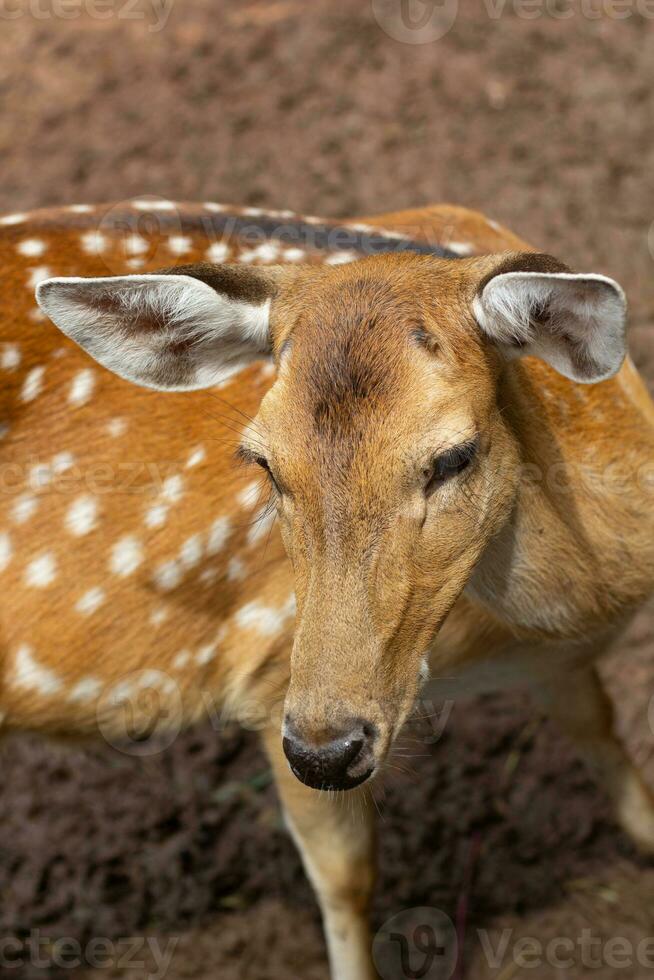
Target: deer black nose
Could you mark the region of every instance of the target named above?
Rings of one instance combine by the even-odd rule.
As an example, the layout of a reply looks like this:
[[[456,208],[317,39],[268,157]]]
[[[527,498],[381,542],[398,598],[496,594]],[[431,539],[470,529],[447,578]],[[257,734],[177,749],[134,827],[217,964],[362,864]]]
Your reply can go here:
[[[283,748],[293,773],[302,782],[311,788],[325,790],[345,790],[354,788],[364,782],[373,772],[375,765],[372,749],[376,733],[373,726],[358,720],[344,731],[324,733],[319,740],[310,740],[302,736],[291,720],[286,720]]]

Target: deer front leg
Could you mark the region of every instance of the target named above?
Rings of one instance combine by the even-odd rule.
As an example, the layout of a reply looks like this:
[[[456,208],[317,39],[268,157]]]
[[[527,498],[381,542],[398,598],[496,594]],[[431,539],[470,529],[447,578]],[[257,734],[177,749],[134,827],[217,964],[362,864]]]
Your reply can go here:
[[[378,976],[372,965],[368,917],[369,904],[375,878],[374,855],[374,825],[368,792],[364,788],[343,794],[324,793],[309,789],[299,782],[290,770],[283,753],[279,728],[265,733],[264,742],[273,767],[278,790],[290,831],[301,855],[306,872],[314,888],[322,913],[331,969],[332,980],[372,980]]]
[[[595,668],[586,666],[574,670],[572,674],[563,671],[557,678],[550,677],[536,687],[536,699],[574,742],[583,757],[607,789],[612,799],[617,818],[623,828],[639,847],[654,852],[654,796],[645,784],[641,775],[630,759],[615,732],[613,706],[605,691]]]

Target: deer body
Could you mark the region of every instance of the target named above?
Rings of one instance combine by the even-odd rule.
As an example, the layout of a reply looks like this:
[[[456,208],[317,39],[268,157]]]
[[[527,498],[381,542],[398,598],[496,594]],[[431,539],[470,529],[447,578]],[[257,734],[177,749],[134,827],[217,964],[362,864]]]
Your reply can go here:
[[[616,285],[542,265],[531,248],[476,213],[441,206],[366,220],[362,233],[374,237],[376,227],[434,246],[437,257],[387,254],[357,260],[357,250],[288,247],[274,233],[253,249],[241,235],[244,216],[267,227],[290,219],[206,206],[181,208],[177,233],[167,231],[165,205],[156,236],[117,237],[97,231],[98,213],[60,209],[0,220],[0,346],[2,453],[0,709],[5,731],[33,730],[54,735],[121,735],[122,705],[129,699],[144,729],[186,726],[216,707],[262,731],[291,827],[322,905],[334,977],[344,980],[373,976],[365,920],[373,876],[370,820],[300,782],[352,787],[368,813],[365,780],[382,762],[428,674],[442,693],[526,681],[604,777],[624,826],[645,846],[654,846],[652,799],[613,735],[610,710],[591,665],[654,586],[654,407],[632,363],[616,361],[617,325],[590,351],[574,332],[576,311],[615,322],[620,298]],[[215,291],[245,328],[226,326],[230,371],[270,327],[276,369],[258,360],[222,380],[188,324],[173,343],[128,364],[118,360],[122,333],[97,350],[97,338],[115,312],[106,276],[141,275],[170,264],[172,255],[184,262],[173,302],[213,303]],[[547,290],[525,322],[529,332],[554,287],[572,292],[547,320],[555,336],[517,338],[508,308],[546,280]],[[48,323],[33,302],[33,287],[47,280],[39,301],[65,331],[119,373],[173,392],[146,391],[108,372]],[[238,443],[243,454],[270,467],[283,537],[272,520],[267,475],[234,463]],[[144,299],[130,308],[148,343],[174,304],[151,320]],[[434,445],[437,468],[426,467],[427,500],[409,483]],[[470,331],[447,326],[473,315],[494,346],[469,341]],[[537,356],[500,364],[496,351],[530,344]],[[392,455],[419,432],[415,469]],[[462,497],[449,496],[480,457],[486,477],[470,477]],[[207,261],[241,263],[243,273],[191,265]],[[552,367],[576,376],[587,372],[604,381],[582,385]],[[100,326],[91,331],[83,314],[87,301]],[[88,301],[80,275],[100,284]],[[157,718],[140,694],[155,691]],[[442,248],[474,258],[442,258]],[[503,253],[523,256],[505,269]],[[143,278],[140,290],[160,288]]]

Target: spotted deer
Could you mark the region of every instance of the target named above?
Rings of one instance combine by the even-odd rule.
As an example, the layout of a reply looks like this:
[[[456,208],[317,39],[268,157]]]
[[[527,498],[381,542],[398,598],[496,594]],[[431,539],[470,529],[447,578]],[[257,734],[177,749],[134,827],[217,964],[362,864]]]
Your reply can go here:
[[[7,216],[0,220],[2,423],[0,571],[3,596],[0,698],[4,730],[120,738],[124,700],[146,713],[138,691],[156,690],[157,717],[146,723],[165,733],[203,717],[209,699],[246,724],[256,715],[288,822],[322,909],[333,978],[373,978],[367,916],[374,875],[370,783],[379,776],[421,690],[453,677],[458,694],[522,682],[571,737],[608,788],[620,823],[642,847],[654,847],[653,798],[613,732],[612,713],[594,666],[654,584],[654,407],[625,350],[625,298],[619,286],[604,275],[576,273],[475,212],[441,205],[342,225],[280,213],[137,200],[117,209],[81,207]],[[145,211],[157,218],[149,231],[138,224]]]

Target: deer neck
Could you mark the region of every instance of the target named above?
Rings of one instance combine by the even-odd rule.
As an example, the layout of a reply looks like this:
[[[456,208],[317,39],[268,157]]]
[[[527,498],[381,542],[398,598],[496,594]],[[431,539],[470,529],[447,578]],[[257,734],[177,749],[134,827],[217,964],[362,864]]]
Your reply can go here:
[[[536,361],[510,363],[505,372],[500,386],[500,402],[504,418],[518,445],[521,469],[508,519],[488,544],[469,581],[465,594],[481,603],[516,631],[554,639],[578,638],[585,628],[595,628],[614,606],[615,596],[610,594],[614,583],[607,578],[607,539],[597,515],[609,507],[610,488],[603,484],[602,445],[594,436],[593,405],[599,393],[562,378]]]

